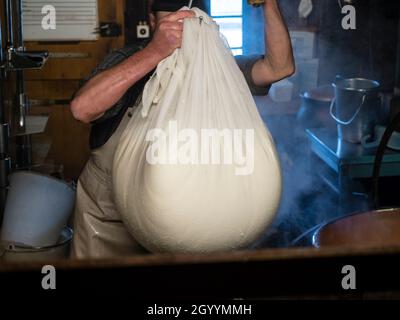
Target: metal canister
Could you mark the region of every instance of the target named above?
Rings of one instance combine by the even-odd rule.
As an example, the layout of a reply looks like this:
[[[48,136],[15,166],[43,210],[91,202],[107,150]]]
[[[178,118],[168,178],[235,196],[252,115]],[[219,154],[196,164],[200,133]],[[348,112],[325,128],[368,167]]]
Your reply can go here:
[[[345,79],[339,78],[332,84],[335,90],[335,97],[331,105],[330,111],[331,115],[338,125],[338,134],[340,139],[352,143],[361,143],[363,137],[372,134],[375,126],[379,121],[382,102],[379,93],[380,84],[376,81],[372,80],[359,78]]]

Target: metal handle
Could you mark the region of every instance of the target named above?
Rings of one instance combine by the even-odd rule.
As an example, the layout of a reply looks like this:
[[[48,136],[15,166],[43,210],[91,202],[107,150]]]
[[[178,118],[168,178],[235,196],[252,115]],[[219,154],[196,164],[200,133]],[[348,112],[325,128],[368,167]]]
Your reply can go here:
[[[371,135],[365,135],[361,140],[361,144],[365,149],[369,149],[376,148],[379,146],[381,138],[376,140],[377,141],[367,142],[371,137]]]
[[[361,109],[365,102],[366,96],[367,95],[364,95],[361,103],[354,115],[348,121],[344,121],[338,118],[334,113],[334,108],[336,104],[336,98],[333,99],[331,103],[330,110],[330,114],[333,119],[338,123],[342,125],[347,125],[351,124],[358,115],[361,110]]]

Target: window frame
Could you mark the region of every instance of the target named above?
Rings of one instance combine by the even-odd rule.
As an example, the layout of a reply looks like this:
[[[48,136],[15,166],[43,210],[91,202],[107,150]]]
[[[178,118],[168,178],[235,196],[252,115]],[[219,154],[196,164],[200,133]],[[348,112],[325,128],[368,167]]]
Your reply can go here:
[[[241,50],[241,51],[243,55],[244,49],[243,33],[244,27],[244,3],[242,3],[242,7],[241,14],[235,15],[212,15],[212,2],[215,1],[219,1],[217,0],[209,0],[209,8],[211,17],[214,18],[218,19],[221,18],[240,18],[242,21],[242,25],[241,29],[242,35],[242,46],[240,47],[229,47],[233,53],[234,50]]]

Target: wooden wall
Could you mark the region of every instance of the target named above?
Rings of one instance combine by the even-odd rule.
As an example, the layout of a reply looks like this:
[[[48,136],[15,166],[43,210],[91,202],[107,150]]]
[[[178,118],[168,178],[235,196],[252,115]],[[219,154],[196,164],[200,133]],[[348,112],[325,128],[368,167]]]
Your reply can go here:
[[[50,116],[45,135],[39,135],[33,136],[34,148],[51,141],[51,146],[46,161],[64,166],[64,174],[67,179],[77,179],[89,155],[88,138],[89,126],[78,122],[73,119],[67,101],[60,104],[50,104],[45,101],[50,99],[59,100],[70,100],[74,92],[78,89],[81,82],[110,51],[124,45],[124,35],[117,38],[100,38],[96,41],[90,41],[70,43],[51,43],[25,42],[26,47],[30,50],[46,50],[52,53],[79,53],[81,58],[50,58],[43,69],[25,72],[27,93],[29,98],[37,102],[30,109],[30,114],[49,114]],[[103,22],[116,21],[123,26],[124,22],[124,16],[125,0],[99,0],[99,20]]]

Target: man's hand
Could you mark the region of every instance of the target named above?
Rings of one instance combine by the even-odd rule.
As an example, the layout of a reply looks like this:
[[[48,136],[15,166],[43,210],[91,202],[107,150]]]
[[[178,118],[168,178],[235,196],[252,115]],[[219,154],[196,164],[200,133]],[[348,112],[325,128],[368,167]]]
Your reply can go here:
[[[167,57],[173,53],[175,49],[180,48],[182,44],[183,30],[183,19],[192,17],[196,16],[194,12],[189,10],[182,10],[168,15],[161,19],[158,23],[152,40],[148,45],[147,49],[152,51],[154,55],[155,54],[159,56],[160,61]]]
[[[175,49],[180,47],[182,43],[183,27],[183,19],[196,16],[193,11],[178,11],[162,18],[159,22],[155,33],[153,39],[145,49],[131,56],[119,64],[111,68],[100,73],[87,82],[84,87],[79,90],[71,104],[71,111],[76,119],[85,123],[89,123],[99,118],[110,108],[117,103],[126,92],[130,88],[138,81],[154,69],[160,61],[172,54]]]

